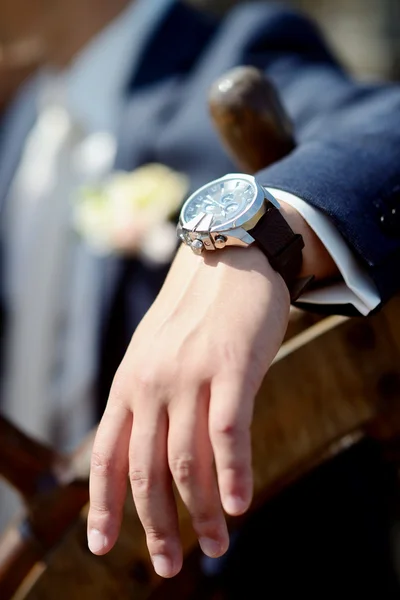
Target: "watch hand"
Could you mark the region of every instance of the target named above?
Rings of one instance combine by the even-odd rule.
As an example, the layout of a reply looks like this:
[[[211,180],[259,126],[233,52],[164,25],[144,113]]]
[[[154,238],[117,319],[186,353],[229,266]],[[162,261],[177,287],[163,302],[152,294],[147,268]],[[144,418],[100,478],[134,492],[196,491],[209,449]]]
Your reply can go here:
[[[207,195],[207,196],[209,199],[209,201],[205,200],[205,202],[210,203],[210,202],[217,205],[218,206],[223,210],[225,209],[225,206],[216,200],[211,197],[212,196]]]
[[[225,185],[223,182],[221,185],[221,193],[220,200],[221,202],[224,195],[224,189]]]
[[[232,200],[234,200],[235,202],[238,193],[240,190],[236,187],[233,191],[233,196]]]

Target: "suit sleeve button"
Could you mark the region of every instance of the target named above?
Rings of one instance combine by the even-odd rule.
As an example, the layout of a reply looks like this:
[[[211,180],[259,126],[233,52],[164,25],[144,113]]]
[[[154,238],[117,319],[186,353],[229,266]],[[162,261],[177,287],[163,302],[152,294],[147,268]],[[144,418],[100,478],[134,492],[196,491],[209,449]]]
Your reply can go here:
[[[385,214],[381,215],[380,222],[381,226],[385,233],[391,236],[396,236],[394,237],[400,236],[400,211],[395,207]]]

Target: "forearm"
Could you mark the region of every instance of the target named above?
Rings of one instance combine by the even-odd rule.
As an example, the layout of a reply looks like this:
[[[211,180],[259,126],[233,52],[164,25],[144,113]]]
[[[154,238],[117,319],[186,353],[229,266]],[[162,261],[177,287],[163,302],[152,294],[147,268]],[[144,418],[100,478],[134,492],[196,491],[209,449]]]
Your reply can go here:
[[[302,235],[304,242],[302,270],[299,276],[302,277],[314,275],[316,281],[325,281],[334,279],[340,276],[337,266],[321,241],[312,229],[298,212],[295,208],[283,202],[280,202],[282,213],[290,225],[293,231]]]
[[[285,296],[289,294],[282,278],[270,265],[263,252],[253,245],[247,248],[235,247],[227,247],[222,251],[205,252],[200,255],[194,254],[186,244],[182,244],[175,258],[164,285],[159,294],[158,304],[179,306],[180,314],[185,315],[185,302],[197,296],[201,297],[204,293],[205,288],[209,289],[215,285],[216,294],[228,296],[234,293],[236,297],[243,291],[243,274],[250,278],[253,285],[257,281],[263,286],[271,287],[272,286]],[[213,300],[209,298],[211,307]],[[177,296],[176,290],[180,290]]]

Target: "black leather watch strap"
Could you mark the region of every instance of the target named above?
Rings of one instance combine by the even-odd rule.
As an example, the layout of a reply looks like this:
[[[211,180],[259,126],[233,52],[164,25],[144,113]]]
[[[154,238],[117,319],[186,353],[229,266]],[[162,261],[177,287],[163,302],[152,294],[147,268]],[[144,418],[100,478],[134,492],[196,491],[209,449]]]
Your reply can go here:
[[[270,203],[266,212],[252,229],[247,231],[255,240],[257,244],[267,257],[272,267],[280,274],[287,284],[291,297],[291,301],[295,301],[310,284],[314,276],[299,278],[299,274],[302,266],[302,250],[304,246],[304,241],[301,235],[294,232],[286,220],[275,206]]]

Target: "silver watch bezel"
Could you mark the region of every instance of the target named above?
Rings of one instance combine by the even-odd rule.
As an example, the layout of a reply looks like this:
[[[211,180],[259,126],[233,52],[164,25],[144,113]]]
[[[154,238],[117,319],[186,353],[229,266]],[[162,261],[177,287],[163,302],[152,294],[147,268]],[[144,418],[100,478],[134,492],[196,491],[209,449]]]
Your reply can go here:
[[[182,207],[176,233],[182,241],[191,247],[196,254],[200,254],[204,250],[216,250],[230,245],[243,246],[248,246],[254,242],[254,238],[248,233],[256,224],[266,211],[269,203],[279,209],[280,205],[274,196],[259,183],[254,176],[242,173],[229,173],[200,187],[187,198]],[[228,222],[219,226],[210,227],[210,219],[205,215],[198,215],[189,221],[185,221],[183,217],[186,207],[196,195],[200,194],[206,189],[227,180],[235,179],[246,180],[256,187],[256,196],[249,207],[242,214]]]

